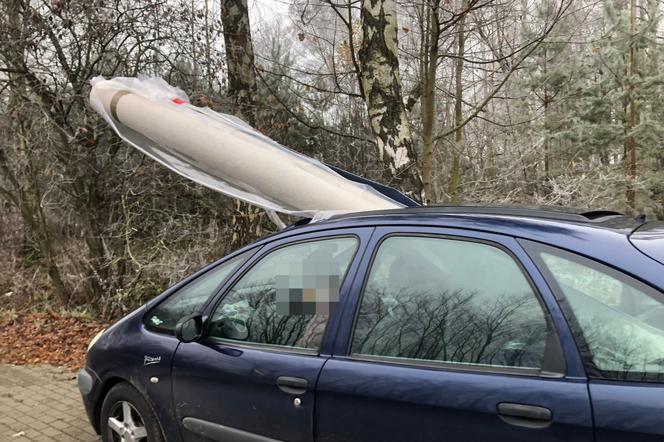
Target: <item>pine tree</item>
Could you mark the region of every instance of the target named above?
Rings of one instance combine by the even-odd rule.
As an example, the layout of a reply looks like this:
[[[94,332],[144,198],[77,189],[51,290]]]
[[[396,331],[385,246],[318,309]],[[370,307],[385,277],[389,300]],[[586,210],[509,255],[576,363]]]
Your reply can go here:
[[[664,127],[660,123],[664,110],[662,99],[664,77],[657,66],[664,46],[656,40],[656,30],[660,21],[659,5],[653,0],[631,0],[634,4],[606,3],[603,13],[608,26],[591,50],[585,64],[585,79],[579,84],[578,97],[570,102],[571,106],[562,135],[580,148],[576,156],[587,159],[591,156],[598,156],[603,164],[615,166],[624,170],[627,176],[625,192],[628,206],[633,209],[638,206],[637,189],[661,195],[660,184],[646,171],[657,170],[650,167],[639,167],[649,163],[661,161],[661,145],[664,140]]]

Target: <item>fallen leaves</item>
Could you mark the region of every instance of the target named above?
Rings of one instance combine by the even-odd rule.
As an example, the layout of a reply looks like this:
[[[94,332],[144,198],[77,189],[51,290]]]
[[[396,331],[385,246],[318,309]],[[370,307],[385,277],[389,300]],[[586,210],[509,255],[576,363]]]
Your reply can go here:
[[[19,365],[38,364],[47,364],[64,367],[72,370],[76,370],[84,365],[87,346],[92,337],[108,325],[83,318],[48,312],[50,313],[30,313],[22,315],[0,324],[0,363],[10,363]]]

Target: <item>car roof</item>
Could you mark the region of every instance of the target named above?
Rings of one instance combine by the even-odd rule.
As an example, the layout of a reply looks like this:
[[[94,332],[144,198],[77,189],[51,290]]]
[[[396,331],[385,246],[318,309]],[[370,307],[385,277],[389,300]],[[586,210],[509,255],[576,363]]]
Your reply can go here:
[[[608,230],[626,236],[643,224],[645,220],[632,218],[618,212],[603,209],[589,210],[549,206],[531,207],[509,206],[475,206],[445,205],[443,206],[424,206],[375,211],[360,212],[338,215],[323,221],[308,224],[322,229],[334,225],[383,225],[406,224],[458,227],[472,228],[517,236],[523,235],[528,236],[528,232],[537,228],[550,228],[557,226],[587,232],[589,228]]]
[[[535,208],[490,206],[420,206],[398,209],[361,212],[337,215],[325,220],[319,221],[302,220],[282,230],[259,241],[261,243],[292,235],[334,229],[404,225],[402,226],[465,229],[505,235],[542,242],[577,251],[577,245],[588,248],[604,242],[626,242],[629,235],[646,221],[607,210],[597,210],[587,211],[554,207],[539,207]]]
[[[406,216],[449,215],[459,214],[468,215],[474,214],[479,215],[486,215],[547,219],[565,222],[600,223],[615,219],[630,220],[630,225],[634,220],[627,217],[621,213],[604,209],[592,209],[592,210],[554,206],[491,206],[469,205],[435,205],[431,206],[422,206],[376,211],[360,212],[338,215],[332,219],[349,219],[372,215],[376,217],[394,215]]]
[[[311,222],[301,221],[274,235],[259,242],[297,234],[335,229],[364,227],[395,226],[399,225],[416,227],[443,228],[471,230],[504,235],[545,243],[580,253],[592,257],[603,259],[611,248],[629,246],[628,236],[646,221],[607,210],[583,210],[557,207],[477,206],[420,206],[399,209],[361,212],[338,215],[322,221]]]
[[[391,210],[373,211],[338,215],[322,221],[310,222],[303,220],[279,232],[262,239],[251,246],[256,246],[287,237],[339,229],[370,228],[388,226],[405,226],[411,232],[421,227],[424,234],[430,229],[444,228],[452,235],[472,231],[502,235],[546,244],[573,252],[604,263],[634,276],[657,287],[664,287],[664,274],[662,264],[642,253],[630,243],[629,236],[647,221],[642,217],[634,218],[609,210],[582,210],[553,207],[539,207],[535,208],[490,206],[422,206]]]

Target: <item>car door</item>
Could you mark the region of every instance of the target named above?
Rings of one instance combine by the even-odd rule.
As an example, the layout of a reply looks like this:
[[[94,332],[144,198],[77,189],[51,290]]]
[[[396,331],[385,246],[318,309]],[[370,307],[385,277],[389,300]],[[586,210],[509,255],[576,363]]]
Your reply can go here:
[[[534,265],[512,237],[448,229],[395,227],[378,229],[359,271],[365,273],[365,278],[356,277],[352,290],[354,302],[346,303],[333,357],[324,365],[317,387],[316,418],[316,440],[330,442],[353,441],[534,441],[593,441],[593,427],[587,384],[577,353],[566,359],[563,355],[572,349],[558,308],[543,282],[528,275]]]
[[[271,243],[222,289],[223,296],[206,311],[206,330],[204,338],[196,342],[184,343],[178,347],[173,364],[173,398],[177,417],[182,426],[183,438],[188,441],[212,440],[275,441],[309,442],[313,440],[313,417],[316,381],[329,353],[326,342],[333,333],[339,299],[343,299],[347,290],[347,281],[354,271],[354,263],[368,240],[371,229],[353,229],[301,235]]]
[[[664,293],[614,268],[570,252],[532,242],[522,242],[540,268],[558,298],[576,339],[589,377],[589,389],[592,400],[597,442],[632,441],[664,441]],[[636,256],[636,259],[650,260],[649,258]]]
[[[200,312],[218,291],[226,279],[257,251],[257,247],[234,254],[198,272],[175,286],[147,305],[147,312],[143,319],[144,330],[140,333],[130,336],[135,351],[128,352],[125,358],[132,360],[127,365],[138,367],[134,385],[146,391],[153,405],[168,440],[177,440],[179,429],[170,404],[172,395],[171,384],[171,371],[172,359],[179,344],[174,335],[175,324],[182,318],[193,313]],[[133,361],[140,357],[138,366]],[[120,367],[123,361],[118,361]],[[126,335],[121,339],[127,339]]]

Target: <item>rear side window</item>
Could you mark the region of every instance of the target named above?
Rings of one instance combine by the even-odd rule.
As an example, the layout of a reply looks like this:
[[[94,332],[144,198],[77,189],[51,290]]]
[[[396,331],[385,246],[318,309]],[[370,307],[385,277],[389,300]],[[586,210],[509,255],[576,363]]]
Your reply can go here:
[[[229,276],[254,253],[253,249],[231,259],[215,267],[178,290],[154,308],[148,316],[147,323],[149,327],[159,331],[172,332],[179,320],[188,315],[200,312],[211,297],[215,295]]]
[[[513,258],[501,249],[482,243],[434,237],[404,237],[389,237],[379,247],[364,289],[352,343],[352,354],[359,356],[376,356],[405,360],[430,361],[477,366],[534,369],[543,369],[549,329],[545,314],[527,279]]]
[[[588,376],[625,380],[664,381],[664,298],[661,293],[630,277],[609,267],[586,258],[550,247],[528,243],[529,250],[534,254],[550,284],[564,299],[564,310],[584,359]]]
[[[358,246],[358,240],[354,237],[338,237],[292,244],[278,249],[268,254],[255,264],[235,285],[225,296],[214,312],[210,325],[209,336],[230,340],[265,345],[315,350],[319,348],[330,313],[338,302],[340,287]]]

